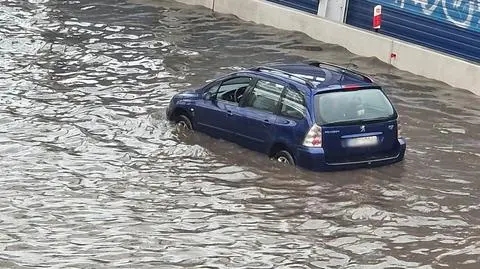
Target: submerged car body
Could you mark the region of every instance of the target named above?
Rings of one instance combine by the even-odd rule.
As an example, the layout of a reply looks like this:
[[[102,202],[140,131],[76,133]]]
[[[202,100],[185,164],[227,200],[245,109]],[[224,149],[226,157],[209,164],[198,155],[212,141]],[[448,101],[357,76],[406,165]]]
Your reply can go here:
[[[282,162],[294,164],[314,171],[333,170],[384,165],[393,163],[403,160],[406,147],[406,141],[398,135],[397,113],[380,86],[374,84],[370,78],[352,70],[321,62],[285,64],[260,67],[239,71],[220,78],[196,90],[178,94],[173,97],[167,110],[167,119],[180,123],[185,127],[200,131],[216,137],[231,141],[256,151],[262,152]]]

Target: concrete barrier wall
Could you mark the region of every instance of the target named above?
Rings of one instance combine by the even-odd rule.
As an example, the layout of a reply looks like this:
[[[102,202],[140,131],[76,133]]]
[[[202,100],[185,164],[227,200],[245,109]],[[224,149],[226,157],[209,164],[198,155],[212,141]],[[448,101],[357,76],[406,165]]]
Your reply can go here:
[[[215,0],[215,11],[222,13],[230,13],[236,15],[240,18],[245,20],[272,26],[282,29],[303,32],[312,37],[327,43],[339,44],[356,54],[369,57],[377,57],[384,61],[388,62],[390,58],[390,53],[392,45],[392,40],[383,36],[370,33],[321,18],[317,16],[287,8],[273,3],[260,0],[245,0],[241,1],[229,0]],[[372,39],[376,41],[372,45]]]
[[[244,20],[263,24],[282,29],[303,32],[315,39],[328,43],[337,44],[344,47],[353,53],[368,57],[375,57],[400,69],[430,78],[440,80],[453,86],[466,89],[480,96],[480,65],[471,63],[424,48],[372,32],[367,31],[336,22],[330,21],[320,17],[292,9],[273,3],[261,0],[176,0],[184,3],[199,4],[209,8],[213,8],[215,12],[233,14]],[[395,59],[391,57],[392,53],[396,55]]]
[[[468,62],[424,48],[420,46],[400,41],[394,41],[392,51],[397,54],[397,59],[392,61],[392,65],[402,70],[410,71],[410,72],[430,78],[442,81],[455,87],[466,89],[480,96],[480,65]]]

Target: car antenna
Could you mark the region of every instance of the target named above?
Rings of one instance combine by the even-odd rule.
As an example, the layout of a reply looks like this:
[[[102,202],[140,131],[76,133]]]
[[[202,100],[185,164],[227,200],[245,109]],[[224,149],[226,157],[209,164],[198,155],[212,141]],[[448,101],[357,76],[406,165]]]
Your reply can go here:
[[[343,80],[345,76],[346,70],[349,70],[351,66],[354,67],[355,67],[355,65],[352,61],[352,59],[350,59],[350,60],[345,68],[346,69],[342,69],[342,75],[340,79],[341,82]]]
[[[342,74],[340,78],[340,84],[341,84],[345,76],[345,69],[341,69],[341,72]],[[346,67],[346,69],[348,69],[350,65],[351,61],[350,59],[350,61]]]

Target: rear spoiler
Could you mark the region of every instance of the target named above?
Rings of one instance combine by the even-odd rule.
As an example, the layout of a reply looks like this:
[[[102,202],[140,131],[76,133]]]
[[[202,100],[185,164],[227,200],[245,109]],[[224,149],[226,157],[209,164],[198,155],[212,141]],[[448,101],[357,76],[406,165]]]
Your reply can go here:
[[[343,85],[341,84],[331,85],[325,88],[320,89],[314,92],[314,94],[324,93],[342,91],[353,91],[367,89],[378,89],[383,91],[383,89],[380,85],[367,83],[364,83],[360,84],[347,84]]]

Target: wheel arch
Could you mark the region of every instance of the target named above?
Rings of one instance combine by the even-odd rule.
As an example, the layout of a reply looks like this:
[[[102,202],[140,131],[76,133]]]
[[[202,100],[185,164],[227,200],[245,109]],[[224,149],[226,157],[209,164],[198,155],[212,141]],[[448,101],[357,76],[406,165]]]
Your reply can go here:
[[[293,158],[296,159],[295,156],[295,152],[285,143],[280,141],[276,141],[278,142],[273,143],[269,150],[268,155],[269,157],[273,157],[277,152],[284,150],[288,151]]]
[[[184,115],[185,116],[189,119],[193,129],[196,129],[196,124],[193,119],[193,116],[189,113],[187,109],[183,107],[176,107],[172,112],[170,120],[173,121],[177,121],[177,120],[180,115]]]
[[[183,115],[184,115],[190,119],[190,121],[192,121],[192,117],[191,116],[189,112],[188,114],[188,110],[182,107],[176,107],[173,112],[171,118],[171,120],[176,120],[178,116]]]

